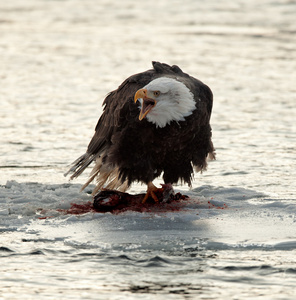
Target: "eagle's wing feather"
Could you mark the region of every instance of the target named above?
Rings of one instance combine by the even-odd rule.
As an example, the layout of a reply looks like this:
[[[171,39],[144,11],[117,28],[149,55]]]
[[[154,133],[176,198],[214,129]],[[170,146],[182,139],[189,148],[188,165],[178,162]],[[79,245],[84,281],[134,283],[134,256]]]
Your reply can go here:
[[[108,94],[103,103],[104,108],[103,113],[99,119],[95,129],[95,133],[90,142],[87,149],[87,152],[74,161],[71,167],[65,176],[72,172],[70,179],[77,177],[97,158],[106,150],[110,147],[113,135],[126,125],[130,116],[135,114],[135,118],[138,111],[137,107],[133,101],[135,92],[140,88],[147,84],[155,75],[155,70],[148,70],[148,71],[134,75],[128,78],[115,90]]]
[[[195,95],[197,109],[193,113],[193,125],[188,128],[193,128],[197,131],[192,134],[193,138],[192,145],[194,145],[196,150],[192,152],[193,156],[192,159],[192,163],[195,167],[196,171],[200,171],[205,170],[207,166],[207,162],[206,158],[215,159],[215,150],[212,141],[212,132],[210,123],[210,119],[212,110],[213,102],[213,95],[211,89],[206,85],[202,83],[196,79],[191,77],[192,82],[195,84],[195,89],[198,93],[198,95]]]

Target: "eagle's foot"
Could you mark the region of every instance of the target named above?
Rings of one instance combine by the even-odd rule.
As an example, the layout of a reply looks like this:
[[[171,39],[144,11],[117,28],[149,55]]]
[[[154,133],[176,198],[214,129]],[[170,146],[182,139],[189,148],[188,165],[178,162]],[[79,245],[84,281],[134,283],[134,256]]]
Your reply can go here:
[[[156,203],[160,202],[159,201],[158,196],[157,198],[157,193],[163,193],[164,189],[162,186],[162,188],[158,188],[151,182],[149,182],[147,186],[147,190],[146,194],[143,199],[142,202],[143,205],[147,200],[150,196],[155,202]]]

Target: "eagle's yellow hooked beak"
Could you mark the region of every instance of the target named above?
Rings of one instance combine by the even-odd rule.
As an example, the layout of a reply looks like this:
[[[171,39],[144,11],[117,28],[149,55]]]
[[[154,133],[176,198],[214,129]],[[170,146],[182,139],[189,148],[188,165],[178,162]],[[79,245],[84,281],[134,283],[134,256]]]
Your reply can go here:
[[[139,120],[141,120],[145,118],[146,116],[156,104],[157,102],[156,100],[147,96],[148,92],[147,89],[142,88],[144,89],[139,89],[136,93],[134,99],[135,103],[139,100],[137,99],[142,99],[142,105],[139,117]]]

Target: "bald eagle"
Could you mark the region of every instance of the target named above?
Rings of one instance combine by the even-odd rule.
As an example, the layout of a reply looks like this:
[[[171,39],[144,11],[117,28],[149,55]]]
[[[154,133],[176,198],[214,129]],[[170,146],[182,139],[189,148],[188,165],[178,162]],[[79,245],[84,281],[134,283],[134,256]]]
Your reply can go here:
[[[213,96],[209,87],[198,80],[185,73],[176,65],[170,66],[164,63],[152,62],[153,69],[130,76],[115,90],[108,94],[103,103],[104,110],[96,125],[95,132],[88,146],[86,153],[73,162],[72,166],[66,174],[72,173],[70,179],[77,177],[94,161],[95,165],[92,170],[89,179],[82,188],[83,189],[96,178],[97,183],[93,195],[103,188],[114,190],[124,191],[134,182],[141,182],[147,184],[148,188],[143,203],[149,196],[158,201],[154,193],[158,190],[151,181],[163,174],[164,183],[173,184],[180,181],[191,185],[194,169],[198,172],[207,169],[207,158],[215,159],[210,122],[213,100]]]

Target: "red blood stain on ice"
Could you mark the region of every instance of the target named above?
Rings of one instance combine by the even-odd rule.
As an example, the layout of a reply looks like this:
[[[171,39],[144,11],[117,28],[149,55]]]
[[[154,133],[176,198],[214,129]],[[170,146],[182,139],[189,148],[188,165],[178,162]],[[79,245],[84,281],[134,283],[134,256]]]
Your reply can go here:
[[[48,219],[49,218],[53,218],[53,216],[45,216],[43,217],[38,217],[39,220]]]
[[[213,208],[218,209],[225,209],[229,207],[224,203],[223,206],[219,206],[214,204],[209,201],[208,202],[209,206],[208,207],[209,209]],[[212,197],[211,199],[213,199]]]
[[[59,209],[56,211],[58,211],[64,214],[68,214],[79,215],[84,214],[90,212],[96,212],[91,201],[90,201],[81,204],[71,203],[71,207],[68,209]]]
[[[58,211],[64,214],[71,214],[78,215],[90,212],[106,213],[107,212],[117,214],[127,211],[134,211],[143,213],[146,212],[170,212],[179,211],[187,204],[188,197],[179,193],[173,193],[170,184],[169,186],[163,185],[164,187],[163,191],[156,195],[160,202],[155,202],[152,198],[148,198],[144,204],[143,201],[145,194],[139,194],[133,195],[111,190],[104,190],[95,195],[93,203],[89,201],[81,204],[71,203],[71,207],[68,209],[58,209]]]
[[[173,201],[169,203],[152,203],[147,201],[145,204],[139,203],[132,203],[128,205],[124,204],[120,205],[116,205],[107,209],[104,207],[102,208],[96,207],[96,209],[90,201],[82,204],[71,203],[71,207],[68,209],[58,209],[58,211],[63,214],[68,214],[79,215],[91,212],[96,213],[104,213],[108,212],[113,214],[117,214],[128,211],[134,211],[143,213],[148,212],[169,212],[180,211],[186,205],[186,201]],[[43,217],[44,219],[48,217]]]
[[[158,194],[157,195],[159,202],[155,202],[152,198],[148,198],[144,204],[143,201],[145,194],[139,194],[133,195],[116,191],[104,190],[96,195],[93,202],[89,201],[84,203],[76,204],[78,203],[71,203],[71,207],[67,209],[57,209],[57,211],[63,214],[79,215],[91,212],[94,213],[108,213],[117,214],[129,211],[133,211],[142,213],[149,212],[156,213],[177,212],[185,209],[188,204],[189,200],[197,202],[180,193]],[[208,202],[208,208],[223,209],[229,208],[225,203],[221,206],[216,205],[209,201]],[[46,219],[51,217],[41,217],[38,219]]]
[[[161,213],[172,212],[176,212],[184,210],[191,199],[188,197],[183,195],[177,200],[172,200],[168,202],[161,202],[155,203],[152,199],[148,200],[144,204],[140,201],[142,197],[134,197],[126,199],[120,199],[116,196],[112,195],[103,201],[100,199],[99,203],[95,203],[95,205],[90,201],[81,204],[71,203],[71,207],[68,209],[57,209],[60,213],[68,215],[68,214],[77,215],[85,214],[90,212],[95,213],[106,213],[119,214],[128,211],[133,211],[142,213],[149,212]],[[229,207],[224,203],[222,206],[216,205],[208,201],[208,209],[225,209]],[[49,217],[43,217],[39,219],[44,219]]]

